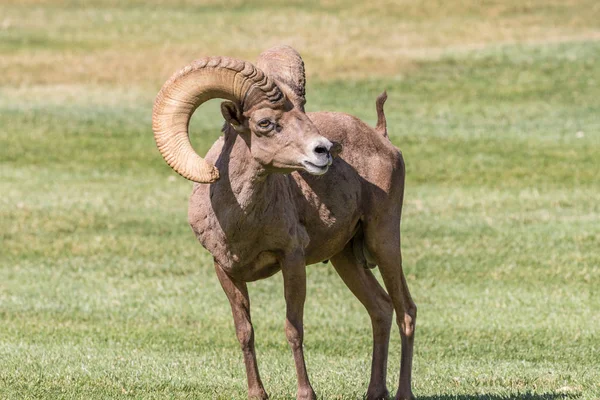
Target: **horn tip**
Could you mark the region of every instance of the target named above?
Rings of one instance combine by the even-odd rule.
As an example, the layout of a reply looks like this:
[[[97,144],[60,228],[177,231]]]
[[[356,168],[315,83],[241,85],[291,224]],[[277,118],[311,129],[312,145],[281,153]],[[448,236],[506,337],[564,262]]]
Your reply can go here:
[[[203,173],[199,176],[189,177],[185,177],[188,179],[198,183],[206,184],[210,184],[215,182],[219,180],[220,178],[220,174],[218,169],[214,166],[212,166],[210,170]]]
[[[215,167],[213,165],[212,170],[210,173],[210,181],[206,183],[212,183],[217,181],[220,179],[220,175],[219,170]]]

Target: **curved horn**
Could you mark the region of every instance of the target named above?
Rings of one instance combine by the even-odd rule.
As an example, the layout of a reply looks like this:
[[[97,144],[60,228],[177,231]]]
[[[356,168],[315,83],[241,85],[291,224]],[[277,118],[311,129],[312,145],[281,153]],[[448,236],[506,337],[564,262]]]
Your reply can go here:
[[[244,111],[261,102],[266,101],[275,104],[283,100],[283,95],[277,86],[259,69],[247,62],[226,57],[206,57],[193,62],[176,73],[165,83],[158,94],[153,107],[152,123],[156,144],[164,159],[174,170],[187,179],[201,183],[211,183],[219,179],[219,172],[217,168],[206,161],[195,152],[190,143],[188,130],[190,118],[195,110],[203,103],[214,98],[222,98],[234,101],[240,104]]]
[[[305,95],[305,74],[304,63],[299,53],[291,47],[286,45],[272,47],[260,54],[257,63],[257,67],[278,83],[286,86],[290,89],[293,101],[301,110],[304,110],[304,106],[306,102]]]

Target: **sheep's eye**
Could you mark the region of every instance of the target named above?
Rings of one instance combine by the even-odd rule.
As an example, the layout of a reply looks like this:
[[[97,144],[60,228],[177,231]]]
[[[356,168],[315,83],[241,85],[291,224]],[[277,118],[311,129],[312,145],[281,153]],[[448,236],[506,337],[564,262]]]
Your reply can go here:
[[[262,119],[264,120],[259,121],[257,125],[261,128],[267,128],[271,125],[271,121],[267,119]]]

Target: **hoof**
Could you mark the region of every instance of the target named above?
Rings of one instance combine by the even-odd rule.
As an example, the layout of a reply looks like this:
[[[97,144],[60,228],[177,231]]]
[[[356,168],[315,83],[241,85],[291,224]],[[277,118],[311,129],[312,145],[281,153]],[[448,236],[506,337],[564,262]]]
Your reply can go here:
[[[249,391],[248,395],[248,399],[251,400],[268,400],[268,396],[264,389],[257,389],[259,390],[255,390]]]
[[[416,399],[410,390],[408,393],[403,392],[402,394],[400,391],[399,391],[394,398],[394,400],[414,400]]]
[[[387,389],[388,388],[382,387],[384,388],[370,389],[369,389],[366,396],[366,400],[387,400],[389,397],[389,393]]]
[[[310,388],[306,390],[299,390],[297,393],[297,400],[317,400],[316,394],[312,388]]]

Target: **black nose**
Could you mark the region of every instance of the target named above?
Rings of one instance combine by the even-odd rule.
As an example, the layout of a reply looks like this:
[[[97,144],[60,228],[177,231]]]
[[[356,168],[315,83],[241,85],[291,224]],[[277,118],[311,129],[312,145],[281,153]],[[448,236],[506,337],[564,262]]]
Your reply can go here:
[[[314,149],[314,152],[319,155],[326,155],[330,152],[329,151],[326,146],[320,145]]]

